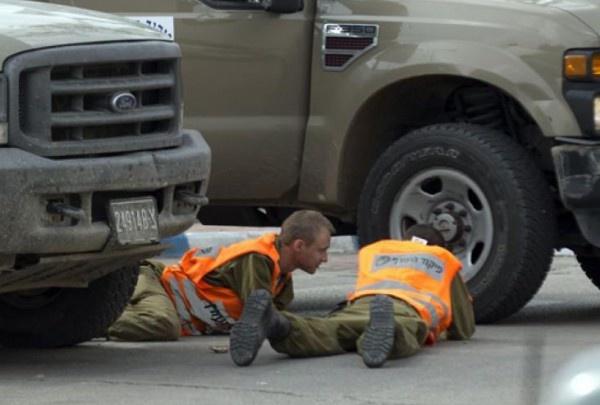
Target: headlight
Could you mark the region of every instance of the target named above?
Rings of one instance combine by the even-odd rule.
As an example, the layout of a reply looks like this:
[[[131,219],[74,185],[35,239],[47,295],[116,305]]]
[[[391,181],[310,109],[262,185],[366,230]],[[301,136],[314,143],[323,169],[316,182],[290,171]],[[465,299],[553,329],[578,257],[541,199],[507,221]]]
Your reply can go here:
[[[564,77],[570,80],[585,81],[600,79],[600,50],[595,49],[593,50],[571,50],[564,54],[563,61],[563,71]]]
[[[595,97],[594,100],[594,124],[596,132],[600,132],[600,97]]]

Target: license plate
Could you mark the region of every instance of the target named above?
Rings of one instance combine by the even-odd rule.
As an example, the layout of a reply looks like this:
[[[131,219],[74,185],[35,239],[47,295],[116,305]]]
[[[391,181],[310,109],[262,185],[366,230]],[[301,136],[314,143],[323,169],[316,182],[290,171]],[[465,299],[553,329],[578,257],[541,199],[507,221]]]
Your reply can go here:
[[[143,198],[121,200],[111,200],[109,206],[109,219],[111,227],[116,236],[118,243],[122,245],[143,244],[159,241],[158,222],[158,218],[155,200],[151,197],[145,197]]]

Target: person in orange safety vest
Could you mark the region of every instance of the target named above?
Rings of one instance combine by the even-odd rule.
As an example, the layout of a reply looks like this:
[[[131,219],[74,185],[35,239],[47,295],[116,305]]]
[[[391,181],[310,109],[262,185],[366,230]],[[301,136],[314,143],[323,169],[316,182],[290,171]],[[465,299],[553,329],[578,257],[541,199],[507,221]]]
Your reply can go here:
[[[414,240],[382,240],[363,247],[359,252],[358,273],[355,290],[349,296],[343,308],[324,318],[307,318],[285,312],[281,313],[290,325],[287,334],[271,338],[259,330],[270,323],[273,312],[279,312],[270,305],[270,293],[265,290],[256,291],[248,298],[254,305],[245,307],[240,322],[235,325],[230,338],[232,348],[245,343],[246,353],[231,356],[236,364],[244,366],[252,363],[265,336],[276,351],[295,357],[319,356],[358,351],[367,367],[380,367],[389,358],[405,357],[414,354],[426,343],[432,344],[443,334],[449,339],[469,339],[474,332],[474,313],[469,295],[460,275],[461,263],[453,254],[444,248],[445,241],[438,231],[427,225],[415,225],[406,232],[405,238]]]
[[[141,276],[145,276],[144,291],[136,291],[133,296],[141,299],[130,303],[121,317],[109,330],[109,337],[116,340],[174,340],[181,336],[228,332],[239,318],[246,301],[252,292],[259,289],[268,291],[274,306],[279,309],[285,308],[293,299],[292,271],[299,269],[311,274],[315,273],[320,264],[327,261],[327,252],[334,229],[330,221],[317,211],[301,210],[293,213],[283,222],[279,236],[273,233],[220,248],[192,249],[185,253],[178,263],[163,268],[155,263],[145,263],[155,268],[148,272],[143,266]]]

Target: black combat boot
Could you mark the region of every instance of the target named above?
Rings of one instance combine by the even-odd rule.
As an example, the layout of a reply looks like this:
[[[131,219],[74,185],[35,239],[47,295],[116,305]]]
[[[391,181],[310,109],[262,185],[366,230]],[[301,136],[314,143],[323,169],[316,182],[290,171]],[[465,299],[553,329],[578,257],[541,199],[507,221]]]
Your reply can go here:
[[[289,335],[291,327],[290,321],[286,317],[281,314],[274,308],[272,309],[271,315],[269,324],[267,332],[267,337],[271,342],[280,340],[285,338]]]
[[[238,322],[235,323],[231,331],[230,338],[230,352],[232,360],[239,366],[245,366],[250,365],[256,356],[266,337],[275,340],[281,339],[289,334],[290,324],[286,318],[277,312],[272,303],[272,296],[268,291],[261,289],[252,292],[246,300],[242,314]]]
[[[361,354],[364,362],[368,367],[373,368],[382,366],[389,356],[393,348],[395,328],[393,312],[393,302],[391,298],[385,295],[378,295],[370,302],[370,316],[369,323],[364,333],[361,348]]]

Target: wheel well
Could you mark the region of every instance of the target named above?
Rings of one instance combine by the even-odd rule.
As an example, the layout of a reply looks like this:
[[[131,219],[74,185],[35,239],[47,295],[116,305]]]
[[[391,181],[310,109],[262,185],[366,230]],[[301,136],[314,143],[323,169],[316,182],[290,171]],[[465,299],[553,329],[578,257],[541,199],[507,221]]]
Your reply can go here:
[[[549,173],[549,180],[554,181],[551,174],[553,165],[550,150],[553,140],[544,136],[531,117],[514,98],[492,85],[475,80],[452,76],[440,75],[438,76],[424,76],[395,83],[381,90],[370,98],[355,117],[348,134],[343,159],[340,185],[343,198],[343,205],[349,209],[349,216],[354,219],[359,197],[365,180],[371,168],[379,156],[395,141],[410,131],[428,125],[445,122],[465,122],[497,129],[512,137],[529,151],[538,166]]]

